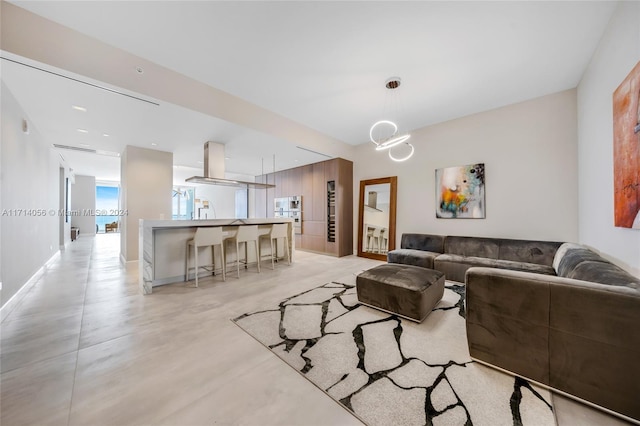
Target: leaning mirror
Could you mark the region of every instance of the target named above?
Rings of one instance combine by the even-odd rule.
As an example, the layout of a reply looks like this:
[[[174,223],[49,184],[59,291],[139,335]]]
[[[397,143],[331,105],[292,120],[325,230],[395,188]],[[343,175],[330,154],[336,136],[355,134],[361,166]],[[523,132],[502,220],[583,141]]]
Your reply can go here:
[[[382,178],[360,181],[359,217],[358,238],[358,256],[381,260],[387,260],[387,252],[395,248],[395,232],[397,181],[397,176]]]

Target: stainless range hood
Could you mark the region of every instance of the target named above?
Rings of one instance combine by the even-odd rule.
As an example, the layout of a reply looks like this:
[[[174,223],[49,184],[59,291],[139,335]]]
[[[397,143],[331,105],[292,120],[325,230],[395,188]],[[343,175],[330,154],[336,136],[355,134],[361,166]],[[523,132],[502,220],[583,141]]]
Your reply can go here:
[[[185,182],[239,187],[264,189],[269,188],[274,188],[276,185],[225,179],[225,158],[224,145],[216,142],[209,141],[204,144],[204,176],[194,176],[186,179]]]

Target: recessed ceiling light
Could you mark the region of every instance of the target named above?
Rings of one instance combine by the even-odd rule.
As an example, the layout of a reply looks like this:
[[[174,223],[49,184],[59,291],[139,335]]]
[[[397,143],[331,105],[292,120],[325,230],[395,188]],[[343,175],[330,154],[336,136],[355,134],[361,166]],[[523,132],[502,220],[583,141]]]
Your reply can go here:
[[[79,111],[85,112],[88,110],[84,107],[75,105],[72,105],[72,108]]]
[[[197,161],[198,164],[204,164],[204,162],[202,161]]]
[[[110,135],[106,133],[103,133],[104,138],[105,137],[109,137]]]
[[[232,158],[228,157],[225,157],[225,160],[229,160]]]
[[[80,142],[80,146],[87,147],[91,146],[89,145],[91,144],[81,143]]]
[[[151,143],[152,146],[157,146],[157,143]]]
[[[81,133],[88,133],[88,130],[84,129],[79,129],[78,127],[77,131]]]

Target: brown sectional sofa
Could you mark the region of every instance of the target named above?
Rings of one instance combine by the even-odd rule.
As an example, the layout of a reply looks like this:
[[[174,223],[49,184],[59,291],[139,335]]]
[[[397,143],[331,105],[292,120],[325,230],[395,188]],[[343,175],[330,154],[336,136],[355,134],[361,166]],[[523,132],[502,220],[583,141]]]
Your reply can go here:
[[[403,234],[400,249],[388,253],[388,262],[410,264],[438,270],[445,273],[446,279],[466,283],[466,320],[469,349],[473,358],[551,387],[640,422],[640,279],[629,274],[586,247],[570,243],[414,234]]]

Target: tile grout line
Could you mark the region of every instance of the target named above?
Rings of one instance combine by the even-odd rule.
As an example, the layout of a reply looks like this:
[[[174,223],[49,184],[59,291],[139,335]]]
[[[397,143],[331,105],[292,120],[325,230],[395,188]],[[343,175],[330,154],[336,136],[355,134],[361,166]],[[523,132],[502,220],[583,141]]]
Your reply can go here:
[[[71,425],[70,424],[71,414],[75,389],[75,386],[79,359],[80,343],[82,335],[82,331],[87,294],[87,289],[89,282],[89,276],[91,268],[93,256],[93,252],[95,245],[95,237],[93,237],[89,250],[89,261],[85,280],[84,291],[82,306],[82,312],[80,320],[80,324],[78,336],[78,342],[76,352],[76,358],[71,388],[71,392],[67,420],[67,426]]]

